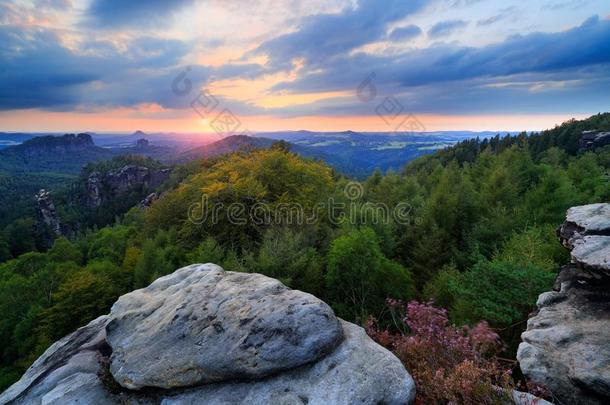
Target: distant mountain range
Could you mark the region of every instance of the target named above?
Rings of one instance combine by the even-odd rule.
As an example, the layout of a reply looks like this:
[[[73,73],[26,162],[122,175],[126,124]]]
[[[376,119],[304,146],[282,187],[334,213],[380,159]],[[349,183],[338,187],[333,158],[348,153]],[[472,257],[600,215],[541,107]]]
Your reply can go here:
[[[41,136],[28,139],[19,144],[6,147],[0,151],[0,170],[7,172],[27,172],[78,173],[88,163],[106,160],[119,155],[131,154],[151,157],[158,160],[169,161],[176,151],[172,148],[150,145],[146,142],[138,143],[137,141],[128,146],[120,148],[105,148],[97,146],[89,134],[82,133],[77,135],[73,134],[68,134],[61,136]]]
[[[465,131],[435,132],[419,134],[365,133],[351,131],[337,132],[320,132],[298,131],[258,133],[254,136],[234,135],[212,142],[204,142],[214,138],[185,138],[178,136],[173,140],[169,134],[149,134],[138,131],[131,134],[115,135],[86,134],[55,136],[46,135],[34,137],[27,134],[0,134],[0,166],[0,170],[7,172],[19,171],[65,173],[78,173],[82,167],[88,163],[108,159],[118,155],[134,154],[150,157],[166,163],[177,163],[195,159],[216,156],[246,149],[267,148],[280,139],[290,143],[292,151],[303,156],[324,160],[342,173],[358,177],[367,177],[377,168],[383,171],[399,169],[411,160],[418,157],[452,145],[461,140],[479,137],[483,138],[493,136],[496,132],[471,132]]]
[[[269,148],[275,141],[284,140],[290,143],[292,151],[303,156],[320,159],[325,161],[342,173],[360,178],[368,176],[376,169],[384,170],[398,170],[411,160],[421,156],[452,145],[461,140],[475,138],[484,138],[495,136],[496,132],[468,132],[464,131],[417,134],[373,133],[362,133],[350,131],[338,132],[324,132],[296,131],[294,132],[280,132],[258,133],[253,137],[242,135],[231,136],[216,142],[190,150],[179,155],[178,161],[183,161],[229,153],[244,149]]]

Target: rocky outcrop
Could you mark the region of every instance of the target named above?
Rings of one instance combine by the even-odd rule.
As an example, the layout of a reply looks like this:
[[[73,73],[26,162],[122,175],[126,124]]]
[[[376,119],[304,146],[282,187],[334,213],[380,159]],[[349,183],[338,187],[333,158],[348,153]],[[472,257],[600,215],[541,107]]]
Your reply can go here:
[[[147,196],[141,201],[140,200],[139,206],[141,209],[145,209],[151,206],[154,202],[160,198],[160,193],[156,192],[152,192],[154,193],[151,193]]]
[[[557,277],[553,291],[544,293],[537,299],[538,313],[528,320],[527,330],[523,333],[517,356],[523,373],[533,381],[546,387],[557,398],[559,403],[574,404],[604,404],[610,402],[610,204],[594,204],[572,208],[568,211],[566,221],[558,230],[561,241],[571,252],[571,263],[563,267]]]
[[[49,192],[42,188],[35,196],[35,198],[37,205],[37,217],[38,223],[42,226],[48,227],[54,233],[57,235],[61,235],[61,223],[54,203]]]
[[[579,141],[579,147],[584,150],[594,150],[605,146],[610,145],[610,132],[606,131],[595,130],[591,131],[584,131]]]
[[[85,133],[81,133],[77,135],[73,134],[66,134],[62,136],[48,136],[36,137],[26,141],[19,145],[14,147],[13,150],[18,151],[25,156],[32,158],[41,155],[52,153],[60,154],[75,153],[90,149],[96,147],[90,135]]]
[[[0,404],[63,404],[76,402],[102,404],[136,403],[148,404],[408,404],[414,399],[415,391],[413,380],[395,356],[372,341],[360,327],[338,319],[325,303],[306,293],[289,289],[278,281],[261,275],[227,272],[214,264],[188,266],[157,280],[148,287],[122,296],[113,306],[110,314],[97,319],[51,346],[28,370],[23,377],[0,396]]]
[[[151,189],[156,188],[168,178],[172,169],[153,169],[143,166],[127,165],[116,171],[113,170],[103,174],[97,171],[92,172],[87,179],[86,188],[87,192],[86,199],[86,203],[89,208],[96,208],[104,204],[104,202],[130,190],[140,187]]]

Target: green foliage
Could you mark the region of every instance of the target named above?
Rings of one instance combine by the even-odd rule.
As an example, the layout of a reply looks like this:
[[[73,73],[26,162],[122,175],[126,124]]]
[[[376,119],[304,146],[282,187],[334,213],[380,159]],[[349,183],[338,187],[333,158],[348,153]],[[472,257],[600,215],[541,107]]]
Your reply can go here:
[[[270,229],[265,235],[258,254],[249,267],[250,271],[260,273],[280,280],[290,287],[312,293],[319,296],[323,294],[324,281],[321,260],[315,249],[311,247],[302,233],[294,232],[289,229],[283,228],[281,229]]]
[[[13,221],[10,225],[5,228],[5,233],[9,241],[9,248],[13,257],[16,257],[24,253],[36,250],[36,245],[34,235],[34,218],[24,218]]]
[[[512,262],[516,265],[526,266],[533,265],[550,272],[556,271],[560,266],[569,261],[569,254],[561,245],[557,240],[555,227],[551,225],[543,225],[545,226],[534,227],[522,232],[515,232],[510,239],[508,239],[501,249],[495,256],[495,260]]]
[[[174,191],[166,193],[146,214],[146,228],[152,232],[158,229],[168,229],[179,224],[178,234],[186,245],[194,246],[208,236],[213,236],[219,243],[247,250],[259,243],[268,225],[251,220],[249,215],[255,207],[263,205],[262,218],[269,218],[273,224],[292,224],[303,223],[294,212],[309,215],[317,202],[330,193],[334,184],[330,168],[324,164],[303,159],[281,149],[277,148],[272,150],[258,150],[247,154],[237,153],[219,161],[213,166],[186,179]]]
[[[11,256],[10,246],[8,241],[1,232],[0,234],[0,263],[4,262],[10,259],[12,255]]]
[[[349,319],[363,321],[372,314],[379,315],[383,309],[386,297],[405,300],[413,297],[414,291],[410,272],[399,264],[388,259],[382,254],[378,240],[373,230],[368,227],[351,231],[333,241],[328,254],[328,271],[326,277],[328,299],[341,316]]]
[[[459,323],[471,324],[483,319],[497,325],[506,326],[526,318],[539,294],[551,287],[555,277],[554,273],[532,264],[519,264],[507,261],[490,261],[482,260],[460,276],[457,283],[450,287],[454,296],[458,297],[453,309],[454,319]]]
[[[219,246],[215,239],[211,237],[207,237],[189,256],[189,260],[193,263],[222,263],[226,255],[225,250],[220,246]]]
[[[423,297],[428,301],[432,301],[436,305],[445,308],[452,308],[456,298],[452,288],[455,286],[459,279],[460,275],[459,271],[455,267],[450,265],[445,267],[431,280],[424,286],[422,293]]]
[[[100,231],[91,235],[87,244],[89,247],[87,256],[89,260],[106,258],[119,265],[123,259],[127,244],[128,239],[134,230],[132,228],[125,226],[116,226],[101,229]]]
[[[76,264],[81,264],[83,261],[83,255],[81,251],[74,244],[64,237],[56,238],[52,248],[48,252],[48,259],[54,262],[60,263],[63,262],[72,262]]]
[[[44,311],[41,328],[43,336],[52,342],[62,337],[93,319],[100,314],[109,310],[111,305],[118,297],[117,291],[113,288],[111,280],[103,274],[98,274],[85,270],[77,272],[59,287],[58,291],[53,296],[53,305]]]

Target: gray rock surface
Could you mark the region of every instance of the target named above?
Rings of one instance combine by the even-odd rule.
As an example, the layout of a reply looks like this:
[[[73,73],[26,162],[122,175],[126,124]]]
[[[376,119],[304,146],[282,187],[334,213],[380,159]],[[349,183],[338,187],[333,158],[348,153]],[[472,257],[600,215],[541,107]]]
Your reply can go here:
[[[552,403],[528,393],[512,390],[511,394],[511,398],[513,402],[513,404],[518,405],[552,405]]]
[[[333,353],[314,364],[292,370],[260,381],[210,385],[168,396],[162,401],[162,405],[207,404],[213,405],[228,404],[300,404],[318,405],[341,404],[384,404],[391,405],[408,404],[415,398],[415,385],[399,360],[369,338],[363,329],[355,325],[342,321],[345,340]]]
[[[545,386],[561,403],[578,404],[610,404],[610,292],[610,236],[604,236],[610,229],[610,204],[596,204],[573,208],[568,211],[567,220],[559,231],[563,244],[571,250],[572,263],[563,267],[557,277],[553,291],[541,294],[537,303],[538,313],[529,319],[527,329],[523,334],[517,355],[522,370],[526,376],[535,382]]]
[[[242,328],[247,332],[240,336],[261,337],[248,326],[260,319],[267,319],[261,323],[272,327],[271,319],[277,322],[274,330],[285,330],[291,322],[297,322],[295,330],[311,338],[302,340],[302,345],[275,335],[251,341],[261,343],[259,352],[244,350],[258,358],[264,350],[272,357],[261,359],[261,364],[275,357],[285,367],[284,359],[270,351],[275,350],[290,356],[284,345],[300,355],[291,355],[295,360],[317,345],[310,343],[327,340],[312,335],[328,336],[328,330],[318,330],[297,320],[297,313],[310,317],[303,309],[274,308],[273,302],[288,306],[294,302],[304,303],[315,314],[324,309],[316,304],[308,294],[290,290],[275,280],[259,275],[225,272],[215,265],[193,265],[158,280],[146,289],[136,291],[119,298],[110,315],[101,317],[52,345],[28,370],[23,377],[0,396],[0,404],[200,404],[305,404],[314,405],[351,404],[409,404],[415,397],[414,382],[400,361],[392,354],[372,341],[362,328],[337,319],[331,311],[330,318],[339,328],[340,342],[330,352],[314,361],[255,379],[225,381],[179,388],[131,390],[120,386],[112,377],[110,363],[115,354],[109,342],[120,336],[129,336],[139,342],[139,333],[153,337],[155,333],[173,333],[162,326],[175,319],[173,329],[185,331],[195,336],[197,329],[204,331],[211,322],[193,322],[192,314],[202,310],[202,297],[209,296],[209,302],[216,302],[217,319],[227,321],[225,331],[229,331],[248,313],[256,316]],[[213,352],[239,360],[245,359],[232,353],[234,335],[224,334],[227,341],[207,347],[211,362],[218,358]],[[174,357],[164,357],[168,364],[182,364],[193,355],[184,344],[181,350],[166,347]],[[228,287],[223,299],[216,300],[213,285]],[[255,302],[254,297],[257,291],[266,293]],[[190,316],[174,318],[176,314],[185,314],[190,311]],[[133,342],[135,350],[145,350]],[[278,317],[283,310],[286,319]],[[235,318],[223,319],[231,313]],[[317,314],[310,318],[317,323]],[[208,311],[214,306],[208,303]],[[242,281],[241,285],[230,285]],[[182,299],[182,304],[174,307]]]
[[[217,265],[207,264],[186,267],[155,281],[148,287],[123,296],[113,306],[110,314],[111,320],[107,326],[107,340],[113,351],[110,370],[119,384],[132,389],[147,387],[173,388],[234,379],[258,378],[314,361],[332,351],[342,339],[342,329],[331,308],[320,300],[309,294],[287,288],[277,280],[257,274],[226,272]]]
[[[558,234],[562,242],[568,249],[572,248],[571,242],[575,241],[587,235],[603,235],[610,236],[610,204],[599,203],[580,206],[570,208],[567,212],[565,221],[558,230]]]
[[[573,248],[571,252],[571,257],[573,262],[578,264],[584,268],[589,270],[602,272],[610,275],[610,236],[598,236],[585,236],[582,238],[572,242]]]
[[[36,404],[47,403],[42,399],[56,388],[63,384],[64,390],[69,391],[65,380],[77,374],[96,376],[100,369],[99,358],[107,347],[104,328],[108,319],[107,316],[102,316],[55,343],[46,350],[44,354],[34,362],[21,379],[0,395],[0,404],[12,403],[17,404]]]

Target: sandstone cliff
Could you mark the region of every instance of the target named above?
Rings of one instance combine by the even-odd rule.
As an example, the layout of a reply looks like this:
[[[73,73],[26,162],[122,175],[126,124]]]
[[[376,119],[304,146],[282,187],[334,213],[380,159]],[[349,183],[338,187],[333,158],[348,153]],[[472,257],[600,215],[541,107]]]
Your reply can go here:
[[[105,202],[119,195],[137,187],[142,187],[148,189],[153,189],[157,187],[169,177],[171,169],[163,169],[157,170],[142,166],[130,165],[126,165],[120,169],[102,173],[95,171],[88,176],[86,184],[86,205],[90,208],[96,208],[100,206]]]
[[[610,204],[593,204],[572,208],[568,211],[566,221],[558,231],[562,244],[571,251],[571,263],[563,267],[559,273],[553,291],[544,293],[538,298],[538,313],[529,319],[527,329],[522,335],[522,341],[517,356],[523,373],[533,381],[547,387],[560,404],[610,404]]]

